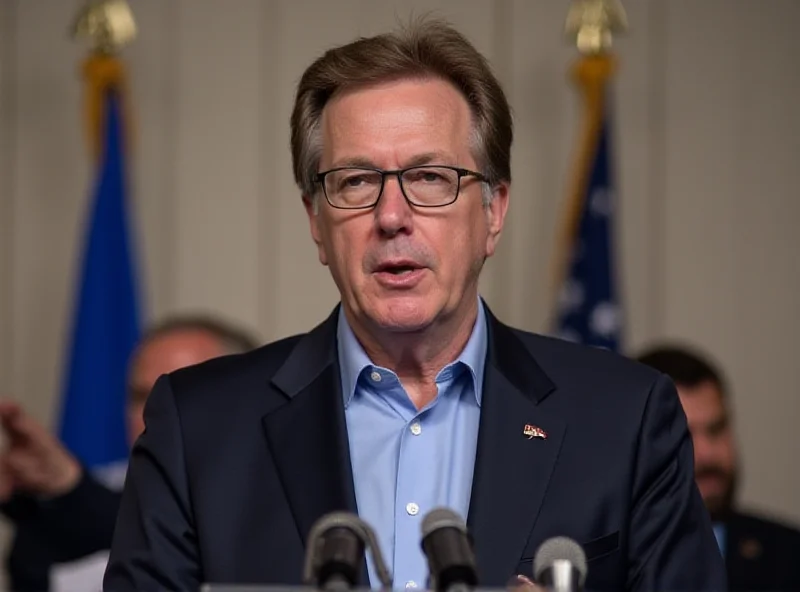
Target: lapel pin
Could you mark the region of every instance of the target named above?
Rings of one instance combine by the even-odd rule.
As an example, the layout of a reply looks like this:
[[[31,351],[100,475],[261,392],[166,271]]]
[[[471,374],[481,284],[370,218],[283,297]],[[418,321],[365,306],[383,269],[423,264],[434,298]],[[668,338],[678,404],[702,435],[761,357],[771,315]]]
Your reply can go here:
[[[547,435],[546,432],[537,426],[529,424],[525,424],[523,431],[523,435],[528,437],[529,440],[534,438],[547,439]]]
[[[740,552],[743,557],[749,560],[753,560],[758,558],[761,555],[762,549],[761,545],[758,540],[750,538],[741,542],[740,547]]]

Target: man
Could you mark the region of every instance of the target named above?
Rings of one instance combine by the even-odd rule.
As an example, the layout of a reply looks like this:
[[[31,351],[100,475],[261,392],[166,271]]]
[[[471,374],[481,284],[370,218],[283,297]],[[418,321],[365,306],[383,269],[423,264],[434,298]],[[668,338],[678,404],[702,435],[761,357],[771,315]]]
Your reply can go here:
[[[13,521],[16,530],[15,539],[7,563],[12,589],[18,592],[47,590],[50,586],[51,568],[55,565],[73,561],[110,547],[121,494],[97,481],[62,444],[59,440],[12,401],[0,401],[0,422],[8,443],[0,458],[0,498],[4,514]],[[256,347],[250,337],[237,329],[209,318],[192,316],[171,318],[152,328],[144,337],[133,356],[129,381],[128,434],[132,443],[143,430],[142,412],[145,399],[157,378],[164,373],[226,354],[245,352]]]
[[[696,481],[713,522],[719,546],[726,561],[729,585],[731,591],[800,591],[800,567],[797,562],[800,552],[800,531],[736,509],[735,500],[739,471],[731,417],[728,389],[720,371],[702,355],[684,347],[661,345],[652,348],[639,357],[640,361],[670,376],[676,384],[694,444]]]
[[[278,341],[237,359],[220,360],[158,379],[145,411],[146,430],[134,448],[105,582],[107,590],[197,589],[202,582],[300,584],[307,536],[314,522],[331,511],[355,511],[374,527],[397,588],[425,587],[428,570],[419,544],[422,518],[436,506],[447,506],[465,518],[473,537],[482,586],[503,586],[517,574],[530,576],[532,559],[539,545],[551,536],[567,535],[582,543],[590,561],[587,587],[598,590],[711,590],[724,588],[724,573],[708,519],[694,484],[691,445],[676,393],[667,377],[608,353],[517,331],[500,323],[478,297],[478,278],[485,259],[494,254],[508,206],[512,128],[509,104],[485,60],[461,34],[437,21],[421,21],[400,32],[363,39],[329,51],[310,66],[300,80],[291,125],[293,164],[321,264],[328,266],[341,295],[341,306],[309,333]],[[362,571],[361,585],[380,586],[371,557]]]

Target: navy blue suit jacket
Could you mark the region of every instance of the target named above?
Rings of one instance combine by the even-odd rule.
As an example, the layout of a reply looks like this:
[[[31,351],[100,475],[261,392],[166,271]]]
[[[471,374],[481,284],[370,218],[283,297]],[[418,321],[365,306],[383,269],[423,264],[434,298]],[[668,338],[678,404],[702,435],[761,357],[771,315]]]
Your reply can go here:
[[[550,537],[564,534],[583,544],[589,561],[588,589],[614,591],[689,590],[706,592],[725,589],[725,570],[693,476],[693,452],[684,415],[671,381],[653,370],[608,352],[511,329],[488,312],[489,340],[474,480],[468,517],[482,586],[504,586],[514,573],[530,574],[537,546]],[[312,332],[272,343],[250,353],[218,359],[160,378],[145,408],[146,430],[134,447],[105,580],[106,589],[115,592],[197,588],[201,582],[300,584],[306,538],[314,521],[334,510],[357,511],[349,456],[336,350],[336,311]],[[529,438],[523,434],[526,424],[540,428],[548,436]]]

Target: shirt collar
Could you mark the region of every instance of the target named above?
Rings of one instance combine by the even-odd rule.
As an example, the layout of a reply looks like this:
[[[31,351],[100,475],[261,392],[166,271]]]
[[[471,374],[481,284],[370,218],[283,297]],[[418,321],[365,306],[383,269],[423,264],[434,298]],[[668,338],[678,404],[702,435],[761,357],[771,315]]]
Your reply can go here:
[[[340,309],[338,317],[337,332],[337,342],[342,390],[345,407],[347,407],[354,396],[358,380],[365,368],[376,367],[364,350],[346,319],[344,312]],[[439,375],[445,372],[451,372],[454,366],[463,365],[467,367],[471,373],[476,401],[481,406],[483,381],[488,343],[488,333],[486,323],[486,315],[483,302],[479,298],[477,318],[468,342],[458,357],[454,361],[443,368]]]

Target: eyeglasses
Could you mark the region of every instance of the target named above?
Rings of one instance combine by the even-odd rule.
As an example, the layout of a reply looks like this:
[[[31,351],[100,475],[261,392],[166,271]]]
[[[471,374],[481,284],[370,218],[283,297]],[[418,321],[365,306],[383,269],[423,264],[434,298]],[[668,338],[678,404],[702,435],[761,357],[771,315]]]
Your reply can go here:
[[[460,192],[461,178],[466,177],[473,177],[484,183],[488,183],[488,179],[480,173],[461,168],[442,165],[425,165],[396,170],[383,170],[374,168],[352,167],[335,168],[318,174],[315,180],[321,184],[327,201],[332,207],[342,209],[364,209],[374,207],[381,197],[387,176],[397,176],[404,198],[414,206],[431,208],[447,206],[455,202]]]

